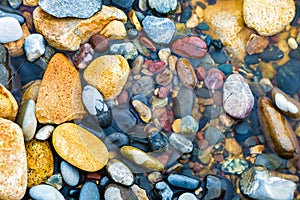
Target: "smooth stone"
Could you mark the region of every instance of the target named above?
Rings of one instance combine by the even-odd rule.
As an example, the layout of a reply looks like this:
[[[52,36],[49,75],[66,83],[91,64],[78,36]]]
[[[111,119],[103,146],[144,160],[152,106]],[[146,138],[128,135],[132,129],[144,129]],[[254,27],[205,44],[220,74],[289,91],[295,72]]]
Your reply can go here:
[[[46,181],[49,177],[53,175],[54,169],[54,161],[53,154],[52,152],[48,141],[41,141],[33,139],[25,144],[26,146],[27,159],[28,175],[27,173],[28,178],[28,182],[27,187],[32,187],[36,185],[38,185]]]
[[[172,45],[171,49],[172,47],[173,52],[181,56],[191,58],[203,58],[206,54],[208,50],[207,44],[206,44],[204,40],[199,37],[191,36],[185,36],[187,37],[180,38],[173,41]]]
[[[41,82],[41,80],[35,80],[33,81],[28,83],[28,86],[23,86],[26,88],[22,98],[21,104],[22,104],[26,101],[30,99],[31,99],[35,102],[36,102],[38,95],[38,90],[40,86]]]
[[[132,60],[136,58],[138,54],[138,52],[134,44],[130,42],[124,42],[126,43],[114,44],[110,47],[110,53],[114,54],[118,54],[123,56],[125,59]]]
[[[27,166],[26,153],[23,135],[22,129],[18,125],[11,121],[0,117],[0,138],[2,142],[0,144],[0,162],[5,164],[0,165],[0,183],[1,187],[0,196],[1,199],[8,199],[15,200],[22,199],[25,194],[27,185]]]
[[[114,6],[118,7],[118,8],[126,10],[130,10],[134,1],[135,0],[111,0],[111,4]]]
[[[153,16],[146,16],[142,22],[143,28],[143,29],[152,41],[158,44],[166,45],[169,44],[175,32],[175,26],[173,22],[170,19],[166,18],[161,18]]]
[[[124,12],[114,7],[102,6],[102,9],[91,17],[87,19],[65,18],[56,18],[46,13],[39,7],[36,8],[33,13],[33,19],[35,27],[37,32],[43,35],[45,39],[51,46],[60,50],[72,51],[76,51],[81,45],[88,41],[90,37],[99,32],[107,25],[112,21],[116,20],[120,21],[124,23],[128,20]]]
[[[149,154],[137,148],[130,146],[123,146],[120,150],[123,157],[138,165],[142,166],[147,169],[155,171],[161,171],[164,169],[164,165],[158,160]]]
[[[27,37],[26,38],[24,42],[24,52],[25,50],[26,57],[29,62],[33,62],[43,55],[45,52],[45,41],[42,35],[40,34],[32,34]]]
[[[79,0],[81,1],[73,0],[39,0],[39,2],[38,3],[42,10],[55,17],[60,18],[68,17],[81,18],[87,18],[91,17],[97,12],[101,10],[102,6],[102,1],[100,0],[91,0],[93,1],[85,0]],[[67,8],[69,9],[64,9]]]
[[[135,11],[132,9],[128,14],[129,19],[132,24],[133,24],[137,31],[141,31],[142,29],[140,22],[137,16]],[[132,35],[134,39],[134,34]]]
[[[286,167],[287,161],[287,160],[281,158],[275,154],[270,154],[262,153],[264,154],[257,155],[257,156],[254,163],[255,166],[262,166],[268,169],[269,170],[275,170]]]
[[[127,186],[131,186],[134,182],[134,176],[130,169],[122,162],[118,160],[114,159],[111,160],[110,159],[106,166],[106,170],[111,179],[115,182],[122,185]]]
[[[63,195],[55,188],[49,185],[42,184],[35,186],[31,188],[30,187],[29,194],[33,199],[53,200],[63,200],[65,199]]]
[[[215,51],[211,53],[210,54],[215,63],[219,64],[223,64],[227,61],[227,57],[223,51]]]
[[[139,115],[139,116],[142,120],[143,122],[148,123],[149,123],[152,117],[152,114],[150,109],[147,105],[142,102],[138,100],[135,100],[131,101],[131,103],[132,105]]]
[[[7,62],[8,54],[8,53],[4,45],[0,44],[0,84],[4,86],[5,85],[7,84],[10,77],[9,67]]]
[[[113,121],[116,125],[122,132],[126,133],[137,123],[137,119],[129,109],[129,105],[125,104],[121,104],[123,105],[116,106],[112,108],[112,111]],[[125,119],[127,120],[124,120]]]
[[[114,184],[110,184],[105,188],[104,195],[104,199],[125,200],[129,199],[132,200],[138,200],[138,199],[134,192],[130,189],[126,187],[124,187]]]
[[[155,193],[160,199],[165,200],[172,200],[172,198],[174,193],[173,192],[167,183],[162,181],[163,182],[160,182],[156,183],[154,187]]]
[[[206,73],[206,77],[204,78],[204,82],[205,86],[209,89],[215,90],[220,88],[222,87],[224,82],[225,76],[221,71],[215,68],[211,68],[213,69],[209,69]]]
[[[185,116],[181,119],[180,126],[180,133],[190,135],[195,135],[198,130],[199,126],[198,120],[197,122],[191,115],[187,115]]]
[[[190,89],[185,87],[181,87],[177,96],[173,99],[174,109],[174,113],[176,117],[182,117],[187,115],[191,115],[195,99],[195,95],[193,91],[193,90]]]
[[[87,43],[85,43],[85,44],[81,46],[79,51],[73,56],[74,64],[77,68],[81,69],[85,69],[90,63],[93,59],[94,51],[91,44]]]
[[[143,77],[139,79],[133,84],[131,89],[132,89],[133,94],[137,95],[138,94],[145,94],[147,96],[151,94],[153,94],[154,88],[154,81],[152,77],[147,76],[143,76]]]
[[[192,9],[189,7],[185,7],[187,8],[183,9],[180,15],[180,19],[179,21],[180,23],[184,23],[186,24],[191,17],[192,15]]]
[[[218,128],[211,126],[209,126],[206,130],[205,128],[204,134],[204,138],[208,141],[210,145],[215,145],[223,140],[224,136],[222,132]]]
[[[104,52],[108,49],[109,43],[108,39],[104,36],[99,34],[96,34],[92,36],[89,41],[92,45],[94,47],[94,51],[97,53],[101,53]]]
[[[123,57],[119,55],[104,55],[106,56],[101,56],[92,61],[89,65],[85,70],[83,76],[86,82],[91,85],[97,88],[101,93],[106,100],[115,99],[119,95],[125,84],[127,80],[129,73],[130,69],[127,60]]]
[[[40,0],[23,0],[23,4],[26,6],[37,6],[38,5],[38,1]]]
[[[229,200],[233,200],[233,196],[235,195],[235,190],[231,182],[227,179],[223,177],[219,176],[211,175],[207,175],[204,181],[204,191],[205,191],[202,198],[204,200],[218,199]]]
[[[19,23],[15,18],[11,17],[0,17],[0,43],[6,43],[15,41],[20,39],[21,37],[22,39],[23,32],[21,27]]]
[[[223,172],[231,174],[235,174],[239,175],[243,173],[248,167],[248,162],[246,160],[238,158],[234,159],[229,159],[227,160],[223,163],[221,168]]]
[[[94,182],[88,182],[84,183],[80,191],[79,200],[88,200],[86,199],[100,200],[100,195],[98,187]]]
[[[252,55],[246,55],[245,59],[245,63],[249,65],[252,64],[258,64],[259,60],[260,60],[259,55],[260,54],[254,54]]]
[[[115,145],[120,148],[123,146],[129,145],[129,140],[127,135],[123,133],[121,133],[115,132],[117,133],[113,133],[107,136],[107,137],[111,143]]]
[[[176,64],[176,69],[179,77],[182,84],[188,88],[193,89],[195,88],[197,83],[197,79],[196,74],[193,67],[189,61],[187,59],[183,58],[179,58]]]
[[[80,78],[79,73],[69,60],[64,54],[60,53],[56,53],[51,59],[47,67],[42,80],[40,87],[38,91],[38,96],[36,106],[36,117],[40,123],[51,123],[58,124],[75,119],[79,119],[85,116],[86,114],[81,98],[82,91]]]
[[[197,200],[197,197],[192,193],[184,192],[186,193],[181,194],[178,198],[178,200]]]
[[[77,168],[64,161],[62,161],[60,165],[60,169],[62,177],[66,184],[70,185],[71,186],[75,186],[79,183],[80,177],[79,172]]]
[[[127,32],[126,34],[126,29],[124,25],[123,21],[116,20],[112,20],[109,24],[104,27],[99,33],[107,38],[111,39],[112,40],[120,40],[125,39]]]
[[[166,149],[168,146],[170,142],[167,136],[162,132],[159,132],[155,131],[151,133],[148,138],[149,143],[149,147],[152,152],[160,152]]]
[[[219,117],[221,111],[221,107],[220,106],[208,105],[210,106],[206,106],[204,111],[203,116],[207,119],[214,119]]]
[[[223,107],[226,113],[235,118],[242,119],[246,117],[251,111],[253,107],[254,103],[254,98],[250,88],[248,84],[241,75],[237,74],[231,74],[225,81],[223,88]]]
[[[8,119],[14,121],[16,118],[18,111],[18,109],[19,107],[17,102],[13,95],[11,94],[9,90],[7,90],[1,83],[0,85],[0,117]]]
[[[247,195],[251,198],[261,200],[292,200],[294,196],[294,192],[296,188],[296,184],[294,182],[275,176],[270,175],[270,172],[266,170],[266,168],[258,166],[260,167],[253,167],[246,171],[241,175],[240,184],[240,188],[243,194]],[[260,187],[255,187],[258,186]]]
[[[149,0],[148,3],[150,8],[158,12],[158,13],[165,14],[169,14],[175,11],[177,7],[178,2],[176,1],[178,0],[168,0],[164,1],[154,0]]]
[[[192,152],[193,148],[193,144],[191,140],[190,140],[184,136],[180,134],[176,133],[172,133],[169,138],[170,144],[176,149],[182,153],[188,153]]]
[[[104,143],[98,138],[88,131],[75,124],[69,123],[65,123],[55,128],[52,137],[52,141],[54,148],[58,154],[60,156],[66,161],[72,165],[82,170],[92,172],[97,171],[103,168],[107,164],[108,160],[108,151]]]
[[[149,199],[147,195],[146,190],[142,188],[137,185],[135,185],[135,184],[131,186],[131,190],[134,192],[138,199],[139,200],[149,200]]]
[[[267,62],[279,60],[283,58],[284,56],[284,52],[280,50],[277,46],[273,46],[271,47],[266,49],[258,56],[262,59],[260,60]]]
[[[194,190],[198,188],[200,183],[200,180],[187,176],[179,174],[172,174],[167,177],[167,179],[168,183],[172,186],[179,188],[190,190]]]
[[[249,124],[246,120],[244,121],[243,121],[237,124],[235,128],[236,133],[239,134],[243,135],[248,133],[250,129]]]
[[[233,68],[231,64],[222,64],[218,66],[217,69],[218,69],[224,73],[226,75],[232,74],[233,70]]]
[[[167,69],[165,69],[156,76],[156,82],[161,85],[163,86],[167,86],[171,83],[173,79],[173,75],[171,71],[170,70],[166,68]]]
[[[7,6],[1,5],[0,6],[0,18],[5,17],[12,17],[16,19],[21,24],[22,24],[26,21],[25,20],[23,16],[22,13],[17,10],[11,8]]]
[[[269,39],[266,37],[260,36],[255,34],[251,34],[247,42],[246,46],[246,50],[249,55],[258,54],[263,52],[265,48],[269,45]]]
[[[56,174],[55,174],[48,178],[45,182],[47,184],[54,187],[59,190],[62,188],[63,184],[63,179],[60,173]]]
[[[285,158],[292,158],[298,155],[299,151],[299,145],[295,133],[286,119],[272,103],[270,99],[266,97],[263,97],[258,100],[258,117],[262,131],[270,148],[277,153],[280,157]]]
[[[29,99],[21,105],[16,121],[19,124],[23,131],[25,141],[30,141],[34,136],[36,131],[37,125],[37,121],[35,112],[36,106],[34,101],[30,99]]]

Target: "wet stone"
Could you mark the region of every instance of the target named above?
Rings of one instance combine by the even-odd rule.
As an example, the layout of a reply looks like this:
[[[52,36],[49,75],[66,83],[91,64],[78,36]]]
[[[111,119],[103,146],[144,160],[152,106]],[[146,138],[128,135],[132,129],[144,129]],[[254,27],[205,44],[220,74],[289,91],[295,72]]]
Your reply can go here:
[[[206,106],[204,111],[203,116],[207,119],[214,119],[218,117],[219,117],[221,111],[221,107],[220,106],[216,106],[212,105],[210,106]]]
[[[40,34],[32,34],[27,37],[26,38],[24,42],[24,49],[26,56],[26,57],[29,62],[33,62],[42,56],[45,52],[45,41],[42,35]]]
[[[94,51],[92,47],[89,43],[85,43],[85,44],[81,46],[78,52],[73,56],[74,64],[77,68],[82,69],[86,68],[90,63],[93,59],[93,57]]]
[[[179,188],[190,190],[194,190],[198,188],[200,183],[200,181],[198,179],[190,177],[184,175],[176,174],[172,174],[167,177],[167,179],[168,183],[172,186]]]
[[[19,23],[15,18],[11,17],[0,17],[0,43],[5,43],[12,42],[18,40],[22,37],[23,33],[21,27]]]
[[[208,141],[210,145],[214,145],[222,141],[224,136],[222,132],[219,129],[212,126],[209,126],[204,132],[204,136],[207,141]]]
[[[129,144],[129,140],[127,135],[123,133],[121,133],[115,132],[117,133],[113,133],[107,136],[107,137],[111,143],[112,143],[118,147],[121,148],[119,147],[125,146]]]
[[[148,139],[149,141],[149,147],[152,152],[154,152],[158,151],[159,152],[164,150],[168,147],[169,143],[170,143],[168,138],[164,133],[160,132],[152,132]]]
[[[79,200],[93,199],[94,200],[100,200],[100,195],[99,190],[97,186],[94,182],[86,182],[82,187],[80,191]]]
[[[208,70],[206,74],[207,74],[204,80],[204,82],[205,86],[209,89],[218,89],[223,86],[224,81],[225,77],[223,73],[219,70],[214,68],[209,70]]]
[[[222,165],[222,168],[221,168],[223,172],[231,174],[236,174],[240,175],[241,174],[248,168],[248,162],[246,160],[238,158],[234,159],[229,159],[225,161]]]
[[[112,5],[125,10],[129,10],[128,11],[132,8],[132,3],[133,5],[134,0],[111,0],[111,3]]]
[[[113,44],[110,48],[110,53],[115,54],[119,54],[126,58],[124,59],[132,60],[136,58],[138,54],[138,52],[134,44],[130,42],[125,42],[127,43]]]
[[[132,89],[133,94],[145,94],[147,96],[151,94],[153,94],[154,86],[154,82],[152,77],[147,76],[143,76],[143,77],[139,79],[133,84]]]
[[[15,9],[19,7],[22,3],[22,0],[8,0],[9,5],[13,8]]]
[[[182,153],[188,153],[192,152],[193,148],[193,144],[191,140],[190,140],[184,136],[180,134],[176,133],[172,133],[169,138],[170,144],[176,149]]]
[[[125,164],[118,160],[114,159],[112,160],[110,160],[106,166],[106,170],[111,179],[117,183],[125,186],[129,186],[133,184],[134,180],[134,176],[131,171]]]
[[[51,186],[49,185],[41,184],[36,186],[35,186],[30,189],[29,191],[29,195],[34,199],[51,199],[62,200],[66,199],[64,197],[58,190]]]
[[[195,88],[197,83],[197,79],[196,74],[193,67],[188,60],[184,58],[179,58],[176,64],[176,69],[178,73],[178,75],[182,84],[188,88],[193,89]]]
[[[210,54],[215,63],[219,64],[223,64],[227,61],[227,57],[224,53],[224,52],[219,51],[215,51],[211,53]]]
[[[106,37],[99,34],[96,34],[92,36],[89,41],[94,48],[94,51],[98,53],[100,53],[104,52],[108,49],[109,43],[108,39]]]
[[[173,192],[169,186],[166,182],[160,182],[156,183],[154,187],[155,193],[157,196],[163,200],[171,200],[173,196],[174,193]]]
[[[150,8],[158,12],[159,13],[164,14],[168,14],[174,12],[176,10],[178,2],[176,1],[178,0],[169,0],[163,1],[153,0],[149,0],[148,5],[149,3]]]
[[[5,17],[12,17],[16,19],[20,24],[22,24],[26,21],[25,20],[23,16],[22,13],[17,10],[11,8],[7,6],[0,5],[0,18]]]
[[[263,61],[268,62],[282,59],[284,56],[283,50],[282,52],[277,46],[272,46],[272,47],[265,49],[259,56],[262,60]]]
[[[231,68],[233,68],[231,64],[222,64],[218,66],[217,69],[219,69],[221,71],[226,75],[232,74],[233,69]]]
[[[268,154],[265,153],[258,155],[255,160],[254,165],[258,166],[262,166],[270,170],[274,170],[285,167],[286,165],[287,160],[281,158],[275,154]]]
[[[59,190],[62,188],[63,183],[62,179],[63,179],[60,173],[56,174],[55,174],[48,178],[45,182],[47,184],[54,187]]]
[[[204,195],[202,199],[205,200],[217,199],[232,200],[234,195],[235,195],[235,191],[232,184],[229,180],[225,178],[220,176],[208,175],[205,179],[204,184],[205,186],[204,191]]]
[[[246,120],[244,121],[243,121],[240,123],[236,125],[235,130],[237,134],[239,134],[243,135],[248,133],[250,129],[248,122]]]
[[[191,135],[195,134],[198,130],[199,125],[197,121],[191,116],[189,115],[184,116],[181,120],[180,125],[180,133]]]
[[[184,192],[186,193],[181,194],[178,198],[178,200],[197,200],[197,197],[192,193]]]
[[[172,51],[178,55],[190,58],[202,58],[205,56],[208,49],[207,50],[207,45],[204,40],[199,37],[191,36],[185,36],[187,37],[180,38],[173,41],[172,46]]]
[[[142,188],[137,185],[133,184],[135,185],[131,186],[131,190],[134,192],[138,199],[139,200],[149,200],[148,196],[147,195],[146,190]]]
[[[78,169],[68,163],[64,161],[62,161],[60,165],[60,169],[63,179],[65,182],[67,184],[71,186],[76,186],[79,182],[80,177]]]
[[[164,86],[166,86],[171,83],[172,79],[173,79],[173,75],[171,71],[169,69],[165,69],[165,70],[159,73],[156,77],[156,82],[161,85]]]
[[[115,184],[109,184],[105,189],[104,195],[104,199],[124,200],[130,199],[131,200],[138,200],[137,196],[135,194],[132,190],[125,187],[120,186]]]
[[[127,133],[127,131],[133,127],[137,122],[137,118],[130,112],[129,107],[127,104],[123,104],[112,108],[113,123],[115,123],[118,128],[123,132]],[[127,120],[124,120],[125,119]]]

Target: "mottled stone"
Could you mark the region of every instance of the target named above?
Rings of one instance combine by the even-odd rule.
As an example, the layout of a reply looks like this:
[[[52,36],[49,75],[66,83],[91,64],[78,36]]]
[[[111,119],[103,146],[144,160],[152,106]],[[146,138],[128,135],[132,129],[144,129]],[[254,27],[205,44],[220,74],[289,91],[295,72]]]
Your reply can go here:
[[[163,86],[167,86],[168,85],[172,82],[173,78],[173,74],[172,73],[169,69],[165,69],[156,76],[156,82],[161,85]]]
[[[249,55],[260,53],[262,53],[265,48],[267,47],[269,43],[269,39],[266,37],[260,36],[255,34],[251,34],[247,42],[246,46],[246,50]]]
[[[138,100],[133,100],[131,103],[132,105],[139,115],[139,116],[145,123],[149,123],[151,119],[152,115],[150,108],[145,104],[142,102]]]
[[[202,58],[205,56],[208,49],[208,48],[204,40],[198,37],[192,36],[188,36],[174,40],[172,44],[172,48],[173,52],[181,56],[187,57],[190,58]]]
[[[0,43],[6,43],[15,41],[20,39],[21,37],[22,39],[23,32],[21,27],[19,23],[15,18],[11,17],[0,17]]]
[[[91,182],[88,182],[84,183],[80,191],[79,200],[88,200],[86,199],[100,200],[100,193],[97,185],[95,184],[97,183]]]
[[[126,36],[126,30],[123,21],[116,20],[112,20],[109,24],[104,27],[99,33],[107,38],[114,40],[120,40],[125,38]]]
[[[79,51],[73,56],[74,64],[77,68],[82,69],[86,68],[90,63],[93,59],[94,51],[92,47],[93,46],[88,43],[85,43],[85,44],[81,46]]]
[[[182,84],[187,87],[191,89],[193,89],[195,88],[197,83],[197,79],[196,74],[193,67],[188,60],[184,58],[179,58],[176,64],[176,69],[178,73],[178,75],[180,79]]]
[[[60,53],[56,53],[51,59],[44,74],[38,93],[38,96],[36,106],[36,114],[37,118],[40,123],[49,123],[60,124],[67,121],[75,119],[81,118],[86,115],[81,99],[81,83],[79,73],[64,54]]]
[[[203,200],[220,199],[229,200],[233,200],[235,195],[235,190],[231,182],[227,179],[225,177],[212,175],[208,175],[204,180],[204,194],[202,198]]]
[[[16,100],[10,92],[1,84],[0,85],[0,117],[8,119],[14,121],[17,115],[18,111],[18,104]]]
[[[178,0],[168,0],[164,1],[154,0],[149,0],[148,3],[151,9],[152,9],[158,12],[158,13],[165,14],[169,14],[175,11],[177,7],[178,2],[176,1]]]
[[[171,145],[176,149],[182,153],[188,153],[192,152],[193,148],[193,144],[191,140],[187,139],[186,137],[180,134],[176,133],[172,133],[169,138],[170,142]]]
[[[24,42],[24,48],[26,57],[28,61],[33,62],[43,55],[45,52],[45,41],[42,35],[40,34],[32,34],[27,37],[26,38]]]
[[[63,179],[68,185],[72,186],[76,186],[79,182],[80,177],[78,169],[68,163],[64,161],[62,161],[60,165],[60,168]]]
[[[136,58],[138,54],[138,52],[134,44],[130,42],[124,42],[126,43],[114,44],[110,47],[110,53],[114,54],[118,54],[123,56],[126,59],[132,60]]]
[[[199,126],[198,120],[197,122],[191,115],[187,115],[185,116],[181,119],[180,126],[180,133],[185,134],[191,135],[195,135],[198,130]]]
[[[22,199],[25,194],[27,185],[27,164],[25,147],[23,135],[22,130],[18,125],[9,120],[4,119],[0,117],[0,138],[2,142],[0,144],[0,162],[5,164],[0,165],[0,188],[1,186],[0,195],[1,199],[15,200]]]
[[[109,184],[105,189],[104,195],[104,199],[124,200],[130,199],[131,200],[138,200],[137,196],[135,194],[132,190],[125,187],[120,186],[115,184]]]
[[[248,162],[246,160],[238,158],[234,159],[229,159],[227,160],[223,163],[221,168],[223,172],[231,174],[237,174],[239,175],[243,173],[248,167]]]
[[[160,182],[156,183],[154,187],[155,193],[160,199],[165,200],[171,200],[173,196],[174,193],[173,192],[167,183],[162,181],[163,182]]]
[[[154,82],[152,77],[147,76],[143,76],[143,77],[139,79],[133,84],[132,88],[133,94],[140,94],[142,93],[146,95],[147,96],[151,94],[153,94],[154,86]]]
[[[135,185],[135,184],[131,186],[131,190],[134,192],[138,199],[139,200],[149,200],[149,199],[145,190],[137,185]]]
[[[224,147],[227,152],[233,155],[238,155],[242,153],[242,148],[236,140],[235,138],[227,138],[225,139],[225,143]]]
[[[76,167],[85,171],[91,171],[89,172],[97,171],[103,168],[106,164],[108,160],[108,151],[104,143],[98,138],[88,131],[75,124],[70,123],[66,123],[56,127],[53,133],[52,140],[53,145],[57,153],[65,160],[69,163]]]
[[[213,89],[214,90],[218,89],[223,86],[224,81],[225,77],[225,75],[219,70],[215,68],[212,68],[206,72],[206,76],[204,80],[204,82],[205,86],[209,89]]]
[[[27,6],[37,6],[38,5],[38,1],[40,0],[23,0],[23,4]]]
[[[128,20],[124,12],[116,8],[112,7],[102,6],[102,9],[91,17],[87,19],[83,19],[69,18],[62,19],[56,18],[46,13],[39,7],[36,8],[33,13],[34,24],[37,32],[43,35],[48,43],[52,46],[58,49],[62,50],[71,51],[75,51],[79,49],[80,45],[86,42],[93,35],[100,32],[104,27],[112,21],[116,20],[120,21],[124,23]]]
[[[129,11],[128,16],[130,21],[135,27],[137,31],[141,31],[142,29],[140,22],[134,10],[130,10],[130,13]]]
[[[49,185],[41,184],[36,186],[35,186],[31,188],[30,187],[29,194],[33,199],[37,199],[52,200],[52,199],[59,200],[63,200],[65,199],[63,195],[55,188]]]
[[[121,161],[114,159],[111,160],[110,159],[106,166],[106,170],[108,174],[111,178],[115,182],[125,186],[130,186],[133,184],[134,180],[134,176],[130,169],[123,163]]]
[[[231,116],[235,118],[243,119],[244,118],[249,114],[253,107],[254,103],[254,98],[252,93],[248,84],[241,75],[237,74],[231,74],[226,80],[223,87],[223,107],[226,112],[227,113]]]

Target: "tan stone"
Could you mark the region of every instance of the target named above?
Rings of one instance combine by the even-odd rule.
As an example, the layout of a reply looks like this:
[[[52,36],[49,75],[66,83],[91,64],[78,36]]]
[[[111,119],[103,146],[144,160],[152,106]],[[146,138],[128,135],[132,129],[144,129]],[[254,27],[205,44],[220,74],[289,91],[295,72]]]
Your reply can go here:
[[[30,33],[26,24],[25,22],[22,26],[23,35],[22,38],[16,41],[3,44],[8,51],[10,56],[15,57],[20,56],[24,54],[24,49],[23,47],[25,38],[30,35]]]
[[[61,53],[56,53],[49,62],[45,72],[38,92],[38,96],[36,106],[36,114],[37,118],[40,123],[47,123],[60,124],[67,121],[84,117],[86,113],[81,98],[82,91],[80,77],[78,72],[65,55]]]
[[[249,55],[260,53],[262,53],[264,49],[268,46],[269,43],[269,39],[267,37],[263,37],[255,34],[251,34],[248,41],[247,42],[246,46],[246,50]]]
[[[225,147],[224,147],[227,152],[234,155],[238,155],[242,153],[242,148],[236,140],[235,138],[226,138],[225,141]]]
[[[14,121],[17,115],[18,111],[18,104],[17,102],[11,93],[1,84],[0,85],[0,117],[8,119]]]
[[[90,37],[95,34],[100,32],[107,24],[114,20],[118,20],[124,23],[127,21],[127,17],[124,12],[119,9],[113,7],[103,6],[102,5],[102,9],[91,17],[87,19],[65,18],[56,18],[42,11],[40,7],[36,8],[33,13],[34,24],[37,32],[42,34],[48,43],[52,46],[56,48],[61,50],[72,51],[76,51],[80,46],[82,44],[89,40]]]
[[[126,30],[123,22],[116,20],[114,20],[112,21],[100,31],[100,34],[108,38],[115,40],[120,40],[125,38],[126,36]]]
[[[128,14],[129,18],[131,22],[135,27],[137,30],[137,31],[141,31],[142,29],[141,25],[138,18],[137,18],[136,14],[134,10],[131,10]]]
[[[186,23],[186,27],[188,28],[192,28],[196,27],[199,23],[199,20],[197,15],[196,14],[192,14],[192,15],[188,21]]]
[[[27,6],[37,6],[38,4],[38,0],[23,0],[23,4]]]
[[[254,0],[256,1],[250,0],[245,0],[243,6],[243,14],[246,25],[250,28],[252,28],[257,31],[259,35],[266,36],[271,36],[276,34],[283,30],[293,19],[295,15],[295,4],[293,0]]]
[[[85,70],[83,76],[87,83],[97,88],[101,93],[105,99],[115,99],[119,94],[123,88],[127,80],[130,70],[127,60],[123,57],[119,55],[106,55],[96,58],[98,59],[93,60]]]
[[[24,86],[26,89],[23,95],[21,103],[22,105],[26,100],[31,99],[36,102],[38,96],[38,92],[41,82],[41,80],[34,80],[36,81],[32,81]]]
[[[26,154],[23,135],[22,130],[18,125],[11,121],[6,119],[0,118],[0,164],[0,199],[11,200],[17,200],[21,199],[25,195],[27,184],[27,167]]]

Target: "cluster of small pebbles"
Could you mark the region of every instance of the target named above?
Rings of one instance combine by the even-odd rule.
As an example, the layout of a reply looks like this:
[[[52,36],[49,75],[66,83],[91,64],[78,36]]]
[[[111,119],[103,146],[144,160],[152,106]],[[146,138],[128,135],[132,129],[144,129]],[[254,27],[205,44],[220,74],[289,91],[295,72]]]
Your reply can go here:
[[[208,200],[212,199],[237,200],[241,199],[276,200],[300,199],[299,175],[300,171],[299,143],[300,131],[300,0],[282,0],[134,0],[1,0],[0,8],[0,199],[85,200],[155,200]]]

